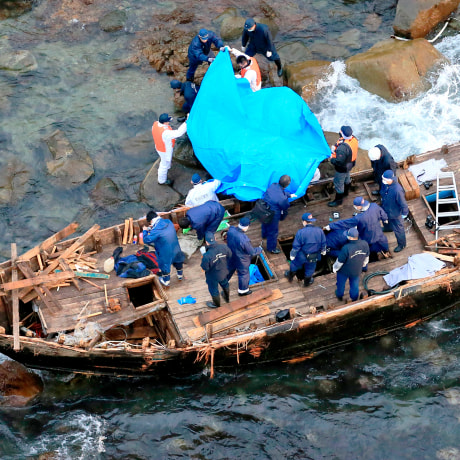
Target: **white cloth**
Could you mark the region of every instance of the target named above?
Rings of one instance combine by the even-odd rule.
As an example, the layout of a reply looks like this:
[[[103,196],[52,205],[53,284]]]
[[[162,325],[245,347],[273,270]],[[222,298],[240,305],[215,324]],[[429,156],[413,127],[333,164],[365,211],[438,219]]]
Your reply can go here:
[[[318,167],[315,171],[314,175],[311,181],[311,182],[315,182],[320,180],[321,178],[321,174],[319,169]]]
[[[257,85],[257,74],[254,70],[250,69],[245,72],[244,78],[240,76],[242,75],[236,75],[236,78],[243,78],[247,79],[253,92],[255,92],[261,89],[261,83]],[[233,55],[237,57],[241,55],[246,57],[247,61],[251,60],[251,57],[242,52],[235,48],[230,49],[230,51]]]
[[[185,205],[191,207],[197,206],[202,204],[208,201],[219,201],[217,196],[215,192],[219,187],[221,185],[221,181],[215,179],[206,182],[195,185],[188,193],[185,201]]]
[[[419,164],[410,165],[409,170],[414,176],[419,184],[421,184],[426,181],[436,180],[438,172],[440,172],[442,168],[446,168],[448,166],[445,160],[443,159],[438,160],[434,159],[430,159]]]
[[[164,183],[167,179],[167,173],[171,166],[173,150],[172,140],[177,138],[183,135],[187,130],[187,125],[185,121],[177,130],[164,130],[162,134],[162,138],[164,142],[166,148],[166,152],[161,152],[156,149],[158,154],[160,157],[160,163],[158,169],[158,181],[160,184]],[[159,126],[163,126],[163,124],[159,123]]]
[[[422,253],[420,254],[414,254],[408,258],[408,263],[391,271],[391,272],[383,277],[388,286],[392,287],[402,281],[409,280],[419,279],[432,276],[447,265],[430,254]]]

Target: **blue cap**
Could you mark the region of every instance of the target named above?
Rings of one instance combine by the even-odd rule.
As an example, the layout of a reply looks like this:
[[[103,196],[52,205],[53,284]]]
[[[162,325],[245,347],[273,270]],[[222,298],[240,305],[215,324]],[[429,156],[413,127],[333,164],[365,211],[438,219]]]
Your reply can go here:
[[[366,206],[370,203],[364,199],[365,198],[358,196],[360,197],[356,197],[353,201],[353,205],[356,206]]]
[[[199,174],[196,173],[192,175],[191,182],[195,185],[201,182],[201,178]]]
[[[383,176],[382,177],[386,179],[393,180],[394,178],[394,172],[391,170],[386,170],[383,174]]]
[[[208,243],[213,243],[215,242],[215,238],[214,233],[210,232],[206,232],[205,235],[205,241]]]
[[[159,118],[159,122],[162,123],[168,122],[172,120],[172,117],[168,116],[170,115],[166,113],[162,113]]]
[[[209,36],[208,30],[204,29],[200,29],[199,33],[198,34],[201,39],[206,40],[210,37]]]
[[[349,126],[342,126],[340,129],[341,132],[344,137],[351,137],[353,132],[351,127]]]
[[[239,221],[239,226],[242,227],[248,227],[250,224],[250,218],[246,217],[242,217]]]
[[[311,222],[315,222],[316,220],[312,215],[311,213],[304,213],[302,216],[302,221]]]
[[[170,87],[173,89],[180,89],[182,87],[182,83],[178,80],[175,79],[170,82]]]
[[[348,229],[347,233],[347,237],[350,238],[357,238],[359,237],[359,233],[356,227],[351,227],[353,228]]]
[[[249,18],[245,21],[244,28],[247,30],[251,28],[255,25],[255,22],[253,18]]]

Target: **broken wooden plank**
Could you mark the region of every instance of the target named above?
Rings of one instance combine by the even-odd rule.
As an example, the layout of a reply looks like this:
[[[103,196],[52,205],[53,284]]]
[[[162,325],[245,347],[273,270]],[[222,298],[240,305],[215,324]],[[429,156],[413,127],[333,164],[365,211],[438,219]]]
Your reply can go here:
[[[123,239],[122,243],[123,245],[127,244],[128,237],[129,231],[129,219],[125,219],[124,224],[124,228]]]
[[[14,288],[12,295],[13,321],[13,348],[16,352],[20,350],[19,320],[19,303],[18,290]],[[17,269],[14,265],[17,259],[17,248],[16,243],[11,243],[11,262],[13,267],[11,274],[12,284],[16,283],[18,279],[18,273]]]
[[[131,217],[130,216],[129,221],[128,239],[127,243],[130,244],[133,242],[133,231],[134,233],[133,224],[133,218]]]
[[[28,278],[16,281],[8,282],[0,285],[0,289],[9,290],[21,289],[25,287],[29,287],[36,286],[43,284],[52,283],[58,283],[65,280],[75,277],[74,271],[63,271],[58,273],[54,273],[50,275],[38,275],[31,278]]]
[[[254,292],[247,296],[241,297],[227,304],[213,310],[202,313],[193,319],[194,324],[198,327],[203,326],[208,323],[224,317],[238,310],[239,310],[268,297],[272,294],[272,289],[264,288]]]
[[[68,264],[65,259],[60,258],[59,260],[59,264],[65,272],[66,271],[71,271],[71,270]],[[74,286],[80,291],[81,289],[78,280],[74,279],[76,278],[71,279],[71,280]]]
[[[422,251],[425,253],[429,254],[438,259],[449,262],[454,263],[454,257],[448,256],[443,254],[439,254],[435,252],[429,251]]]

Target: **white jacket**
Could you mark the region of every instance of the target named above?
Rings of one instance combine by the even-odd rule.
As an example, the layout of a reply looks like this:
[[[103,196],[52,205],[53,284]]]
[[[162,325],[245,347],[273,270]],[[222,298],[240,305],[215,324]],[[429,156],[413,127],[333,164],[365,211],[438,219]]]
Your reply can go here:
[[[217,196],[215,192],[219,187],[221,185],[221,181],[213,179],[206,182],[195,185],[188,193],[185,201],[185,205],[191,207],[197,206],[202,204],[208,201],[219,201]]]

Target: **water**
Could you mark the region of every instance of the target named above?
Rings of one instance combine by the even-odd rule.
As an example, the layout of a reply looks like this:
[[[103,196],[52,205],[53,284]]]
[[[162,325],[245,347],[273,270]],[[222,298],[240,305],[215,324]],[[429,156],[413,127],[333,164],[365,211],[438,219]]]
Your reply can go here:
[[[334,459],[460,459],[460,345],[458,337],[460,310],[455,310],[429,323],[320,356],[314,360],[291,366],[280,364],[217,374],[211,381],[208,372],[182,380],[109,379],[42,372],[46,388],[34,405],[19,409],[0,409],[0,459],[35,458],[50,451],[58,459],[238,458],[279,459],[321,458]],[[126,0],[116,5],[129,13],[125,31],[105,35],[89,19],[111,9],[98,1],[84,7],[84,2],[51,2],[43,0],[30,12],[18,18],[0,22],[0,47],[32,50],[40,67],[24,75],[0,74],[0,162],[18,160],[29,173],[25,196],[0,211],[0,258],[9,258],[9,242],[16,241],[21,252],[76,219],[87,229],[95,222],[105,225],[129,216],[143,215],[145,208],[138,198],[138,187],[155,158],[148,132],[157,113],[174,111],[167,76],[156,74],[147,64],[131,65],[137,38],[155,24],[155,15],[169,13],[176,6],[194,11],[194,22],[188,27],[217,26],[209,21],[234,3],[169,1]],[[393,1],[269,1],[278,12],[282,28],[277,41],[299,40],[310,46],[332,44],[343,53],[334,64],[335,72],[312,107],[324,129],[336,131],[344,122],[351,125],[365,149],[382,142],[398,159],[458,141],[460,37],[454,34],[435,46],[452,61],[436,77],[432,90],[411,101],[394,105],[364,91],[343,72],[343,59],[389,36],[394,12]],[[44,174],[49,155],[41,140],[59,127],[75,145],[81,145],[91,154],[96,174],[86,184],[70,189],[60,187]],[[102,177],[111,177],[126,197],[116,208],[96,207],[88,194]],[[343,46],[342,33],[355,29],[360,33],[359,47]],[[362,25],[376,12],[382,24],[372,33]],[[244,14],[258,13],[250,3]]]

